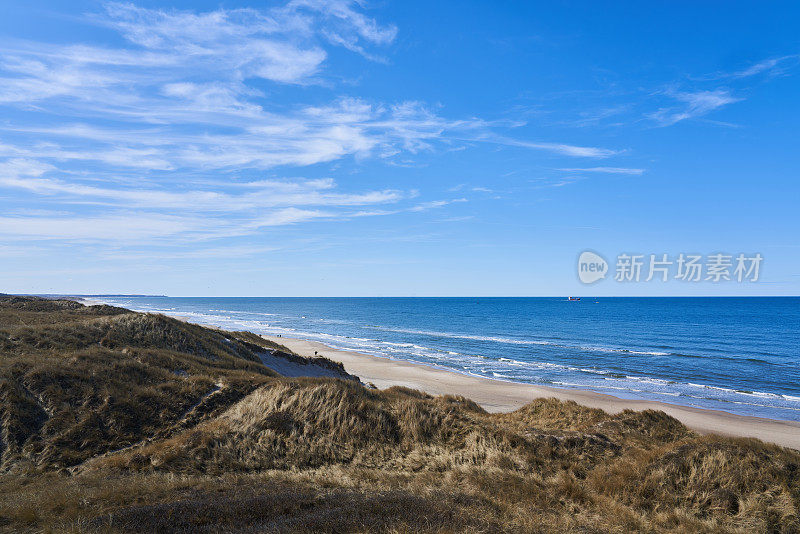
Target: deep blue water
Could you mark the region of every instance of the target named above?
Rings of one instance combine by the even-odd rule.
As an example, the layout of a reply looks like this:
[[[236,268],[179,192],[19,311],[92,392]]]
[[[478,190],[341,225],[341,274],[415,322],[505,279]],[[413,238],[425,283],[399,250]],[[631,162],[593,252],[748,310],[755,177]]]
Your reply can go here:
[[[410,360],[486,377],[566,388],[588,389],[625,398],[642,398],[786,420],[800,420],[800,297],[726,298],[587,298],[575,303],[558,298],[221,298],[109,297],[101,300],[133,309],[187,317],[198,323],[315,340],[337,347],[398,359]]]

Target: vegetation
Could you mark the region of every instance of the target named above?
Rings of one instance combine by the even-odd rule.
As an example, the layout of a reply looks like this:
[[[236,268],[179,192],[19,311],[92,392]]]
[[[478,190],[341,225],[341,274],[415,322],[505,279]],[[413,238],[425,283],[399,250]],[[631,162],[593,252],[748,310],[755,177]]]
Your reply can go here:
[[[510,414],[490,414],[465,397],[435,397],[400,387],[380,391],[366,388],[343,372],[342,379],[280,377],[262,364],[258,355],[266,351],[298,359],[289,350],[248,333],[216,331],[165,317],[105,306],[86,307],[70,301],[1,297],[0,314],[0,529],[36,532],[367,532],[800,532],[800,453],[752,440],[696,435],[662,411],[626,412],[615,415],[552,399],[540,399]],[[314,363],[340,369],[338,364],[318,360]]]

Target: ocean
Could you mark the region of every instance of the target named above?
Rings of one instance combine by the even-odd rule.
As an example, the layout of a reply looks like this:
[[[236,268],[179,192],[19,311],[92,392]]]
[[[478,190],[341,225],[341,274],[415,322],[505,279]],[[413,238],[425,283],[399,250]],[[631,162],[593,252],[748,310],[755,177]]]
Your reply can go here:
[[[200,324],[319,341],[336,348],[353,350],[388,358],[406,360],[489,378],[564,388],[586,389],[630,399],[647,399],[777,419],[800,421],[800,297],[704,298],[584,298],[578,302],[560,298],[290,298],[122,297],[98,297],[101,301],[135,310],[183,317]]]

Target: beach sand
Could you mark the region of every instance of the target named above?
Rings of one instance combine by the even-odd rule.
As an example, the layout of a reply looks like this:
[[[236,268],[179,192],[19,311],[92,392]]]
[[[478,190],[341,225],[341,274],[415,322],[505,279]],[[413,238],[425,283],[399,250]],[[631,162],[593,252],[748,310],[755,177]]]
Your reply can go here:
[[[537,398],[548,397],[574,401],[582,405],[601,409],[610,413],[617,413],[626,409],[637,410],[655,409],[663,411],[679,420],[688,427],[700,433],[710,433],[738,437],[750,437],[800,450],[800,422],[783,421],[730,414],[725,412],[650,401],[621,399],[613,396],[584,390],[564,389],[502,381],[468,375],[424,365],[378,357],[357,352],[334,349],[318,342],[282,337],[263,335],[264,338],[283,345],[302,356],[314,356],[315,350],[319,355],[342,363],[348,372],[358,376],[366,384],[371,383],[382,389],[398,385],[420,390],[435,395],[449,394],[460,395],[471,399],[490,412],[513,411]]]

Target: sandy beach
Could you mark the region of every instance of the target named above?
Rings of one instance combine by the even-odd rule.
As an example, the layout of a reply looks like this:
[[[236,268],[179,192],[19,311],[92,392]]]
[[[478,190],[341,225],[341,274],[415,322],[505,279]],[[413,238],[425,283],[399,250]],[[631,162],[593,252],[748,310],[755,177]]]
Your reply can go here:
[[[586,406],[599,408],[610,413],[616,413],[626,409],[637,410],[655,409],[663,411],[679,420],[688,427],[700,433],[710,433],[738,437],[750,437],[800,450],[800,423],[737,415],[724,412],[651,401],[621,399],[613,396],[584,390],[563,389],[502,381],[467,375],[414,363],[377,357],[357,352],[340,350],[312,341],[265,335],[264,338],[284,345],[301,356],[314,356],[315,351],[320,355],[342,363],[347,371],[360,377],[365,384],[371,383],[381,389],[397,385],[418,389],[434,395],[449,394],[462,395],[475,401],[490,412],[512,411],[537,398],[554,397],[563,400],[571,400]]]

